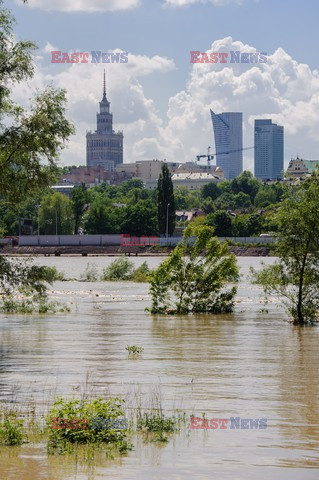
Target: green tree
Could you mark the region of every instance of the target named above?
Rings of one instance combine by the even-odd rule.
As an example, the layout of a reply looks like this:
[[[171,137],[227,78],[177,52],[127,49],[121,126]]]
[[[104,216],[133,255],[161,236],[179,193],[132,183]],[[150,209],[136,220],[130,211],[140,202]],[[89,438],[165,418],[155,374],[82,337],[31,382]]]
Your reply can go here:
[[[219,237],[232,237],[232,220],[231,222],[232,217],[224,211],[219,210],[215,212],[208,215],[205,220],[205,224],[214,227],[215,234]]]
[[[238,215],[234,218],[232,222],[233,232],[233,236],[236,237],[244,237],[249,236],[248,229],[248,223],[249,215],[242,214],[244,215]]]
[[[310,178],[304,181],[299,187],[291,189],[280,206],[277,214],[278,232],[278,242],[276,246],[276,252],[279,257],[279,261],[272,265],[266,267],[259,273],[254,272],[256,282],[262,285],[267,293],[277,293],[285,302],[294,324],[302,325],[317,320],[319,312],[319,224],[318,220],[319,202],[319,173],[317,172]]]
[[[247,236],[253,236],[258,235],[263,232],[264,228],[264,217],[261,215],[255,213],[250,215],[249,214],[247,221]]]
[[[227,244],[219,242],[213,235],[213,229],[206,226],[189,226],[185,230],[183,240],[173,251],[170,255],[150,276],[150,292],[152,299],[152,306],[150,310],[153,313],[174,313],[183,314],[192,312],[197,313],[224,313],[232,311],[236,289],[235,285],[227,290],[226,286],[228,282],[235,282],[238,277],[238,272],[235,255],[229,253]]]
[[[162,167],[162,170],[158,180],[157,188],[158,200],[158,226],[160,234],[165,234],[168,226],[168,234],[172,235],[175,229],[176,215],[175,203],[173,187],[172,179],[167,165],[164,163]]]
[[[201,190],[201,194],[204,199],[209,198],[213,199],[211,200],[216,200],[220,193],[218,186],[216,182],[212,182],[208,184],[203,186]]]
[[[88,212],[84,215],[83,219],[84,229],[88,234],[106,234],[119,233],[118,221],[121,209],[117,209],[111,206],[110,201],[105,195],[97,195],[93,201],[90,205]]]
[[[156,207],[148,202],[149,201],[139,200],[135,205],[129,205],[123,209],[123,213],[121,225],[121,232],[127,234],[135,236],[152,235],[156,235],[158,230],[157,226],[157,222]]]
[[[85,210],[88,205],[89,201],[89,193],[86,186],[83,182],[82,185],[74,187],[72,191],[72,206],[74,218],[74,234],[79,234],[79,229],[81,225],[81,221],[84,214]]]
[[[263,187],[258,192],[255,197],[254,201],[254,205],[259,208],[264,208],[270,205],[277,203],[277,197],[276,192],[273,188],[269,188]]]
[[[232,192],[236,194],[242,192],[250,196],[251,202],[253,202],[256,195],[258,191],[261,186],[261,182],[254,177],[252,173],[248,171],[244,171],[237,177],[231,182],[231,188]]]
[[[16,206],[38,194],[55,181],[58,171],[57,163],[60,153],[69,137],[74,131],[73,125],[65,118],[66,100],[65,91],[49,87],[34,96],[29,110],[15,103],[11,97],[12,87],[25,80],[32,78],[34,70],[32,55],[36,48],[35,43],[28,41],[16,41],[13,30],[14,19],[9,11],[3,8],[3,2],[0,0],[0,167],[1,171],[0,180],[0,198],[4,201]],[[0,286],[7,291],[12,286],[11,292],[24,289],[25,293],[30,295],[34,292],[43,296],[45,292],[45,280],[44,269],[24,262],[17,264],[6,258],[0,256]]]
[[[229,192],[224,192],[216,199],[214,203],[217,210],[232,210],[236,208],[235,196],[233,193]]]
[[[242,192],[237,193],[239,194],[235,194],[233,199],[234,203],[234,209],[238,210],[243,209],[248,209],[252,206],[251,202],[250,197],[249,195]]]
[[[174,189],[174,194],[175,204],[176,210],[189,210],[193,208],[199,208],[201,203],[200,190],[196,190],[190,191],[186,186],[181,186]]]
[[[222,195],[224,193],[230,193],[232,192],[231,187],[231,182],[227,180],[224,180],[218,183],[219,196],[220,195]]]
[[[74,131],[73,125],[65,118],[66,95],[64,90],[56,90],[52,87],[47,88],[32,99],[30,111],[14,103],[10,97],[11,93],[10,87],[33,76],[34,68],[32,61],[32,54],[36,48],[35,43],[28,41],[22,41],[16,42],[13,32],[14,19],[8,10],[3,8],[3,2],[0,0],[0,167],[1,171],[0,182],[0,195],[13,204],[17,204],[31,195],[40,191],[47,185],[54,183],[58,173],[57,161],[67,139]]]
[[[57,192],[51,193],[42,199],[39,212],[40,220],[40,233],[47,235],[64,235],[73,234],[74,228],[74,218],[71,200],[67,196]]]

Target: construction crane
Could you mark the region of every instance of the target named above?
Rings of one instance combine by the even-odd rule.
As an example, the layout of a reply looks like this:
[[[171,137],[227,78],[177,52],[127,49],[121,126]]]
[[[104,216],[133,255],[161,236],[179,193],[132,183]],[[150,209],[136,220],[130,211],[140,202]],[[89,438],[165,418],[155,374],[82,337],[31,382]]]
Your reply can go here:
[[[208,147],[206,156],[205,154],[196,156],[197,162],[199,162],[201,158],[207,158],[207,164],[209,168],[211,165],[211,160],[217,155],[222,155],[229,154],[237,152],[242,151],[253,149],[254,149],[254,146],[250,147],[245,147],[240,149],[236,149],[222,152],[217,152],[213,154],[210,153],[211,147]]]
[[[201,158],[207,158],[207,164],[209,168],[211,165],[210,161],[211,163],[212,158],[214,158],[215,157],[211,155],[210,152],[211,147],[209,146],[207,150],[207,154],[205,155],[197,155],[197,162],[199,162]]]

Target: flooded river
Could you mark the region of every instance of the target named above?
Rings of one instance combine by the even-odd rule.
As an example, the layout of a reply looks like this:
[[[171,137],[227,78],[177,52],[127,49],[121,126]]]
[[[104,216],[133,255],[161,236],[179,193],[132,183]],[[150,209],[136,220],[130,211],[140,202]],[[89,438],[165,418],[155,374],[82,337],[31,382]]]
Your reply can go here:
[[[319,392],[318,360],[319,328],[294,328],[274,297],[264,307],[259,288],[250,284],[247,277],[250,266],[260,267],[260,258],[242,257],[238,259],[242,275],[235,310],[231,315],[208,315],[167,317],[151,316],[143,311],[150,303],[147,285],[128,282],[55,282],[50,297],[69,304],[71,313],[41,316],[17,316],[1,315],[0,320],[0,400],[18,405],[22,410],[34,405],[38,412],[45,411],[56,395],[77,396],[87,392],[97,395],[120,395],[126,398],[128,407],[133,408],[138,403],[146,407],[156,393],[166,413],[178,408],[190,415],[218,418],[267,419],[267,429],[241,429],[193,430],[185,428],[160,447],[153,443],[143,444],[140,438],[135,439],[133,451],[113,462],[102,456],[90,465],[77,462],[69,455],[61,457],[47,455],[45,444],[0,448],[0,480],[93,480],[108,479],[117,480],[208,479],[308,480],[319,478]],[[51,257],[37,259],[38,263],[55,266],[69,277],[79,278],[89,261],[96,263],[100,271],[114,258]],[[126,345],[139,345],[145,349],[139,360],[128,359]],[[161,258],[133,258],[138,266],[146,259],[150,267],[157,265]],[[266,264],[274,261],[270,258],[265,258]]]

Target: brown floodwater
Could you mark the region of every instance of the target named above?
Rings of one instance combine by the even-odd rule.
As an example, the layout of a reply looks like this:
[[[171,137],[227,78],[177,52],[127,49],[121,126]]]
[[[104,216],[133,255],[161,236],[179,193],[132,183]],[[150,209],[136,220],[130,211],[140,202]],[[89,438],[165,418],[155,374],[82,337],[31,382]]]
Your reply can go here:
[[[289,324],[285,313],[275,297],[263,306],[260,289],[250,284],[247,278],[249,266],[260,267],[260,258],[238,258],[242,275],[235,310],[231,315],[163,316],[149,316],[144,310],[150,303],[147,285],[128,282],[55,282],[51,297],[71,306],[71,313],[39,316],[0,316],[0,401],[13,403],[21,412],[34,406],[38,413],[46,411],[56,395],[79,397],[85,393],[92,395],[122,395],[126,400],[128,411],[139,406],[148,407],[156,394],[166,414],[176,409],[201,417],[204,412],[208,419],[217,418],[267,419],[267,429],[240,429],[192,430],[186,425],[181,432],[172,436],[167,444],[144,443],[140,437],[133,438],[134,449],[124,456],[110,460],[101,451],[92,462],[85,461],[81,455],[48,456],[45,443],[0,448],[0,480],[89,480],[112,479],[118,480],[207,479],[309,480],[319,478],[319,403],[318,360],[319,328],[298,328]],[[96,263],[100,272],[113,258],[51,257],[36,259],[39,263],[56,266],[69,277],[79,278],[88,261]],[[141,358],[136,360],[128,359],[126,345],[138,345],[145,348]],[[150,266],[158,265],[160,258],[146,258]],[[145,258],[133,258],[138,266]],[[274,261],[270,258],[265,258],[266,264]]]

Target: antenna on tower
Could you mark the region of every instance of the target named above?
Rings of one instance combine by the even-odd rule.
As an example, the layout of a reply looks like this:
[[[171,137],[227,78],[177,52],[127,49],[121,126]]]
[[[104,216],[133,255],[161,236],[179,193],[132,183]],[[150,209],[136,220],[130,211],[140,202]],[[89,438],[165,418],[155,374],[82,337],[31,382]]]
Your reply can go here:
[[[104,75],[103,90],[103,98],[106,98],[106,77],[105,68],[104,71]]]

